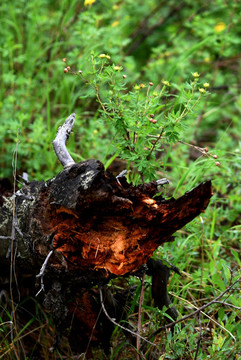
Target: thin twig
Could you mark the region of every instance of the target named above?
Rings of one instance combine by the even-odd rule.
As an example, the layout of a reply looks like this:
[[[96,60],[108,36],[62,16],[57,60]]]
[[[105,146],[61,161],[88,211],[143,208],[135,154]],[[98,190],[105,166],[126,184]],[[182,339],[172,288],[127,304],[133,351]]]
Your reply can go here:
[[[116,177],[116,179],[118,179],[122,177],[125,177],[126,173],[127,175],[127,170],[124,170],[120,172]]]
[[[129,330],[131,329],[126,328],[118,323],[112,318],[111,318],[106,309],[104,304],[103,297],[103,293],[101,288],[99,288],[100,296],[101,305],[104,312],[108,319],[116,326],[120,328],[125,331],[130,333],[136,337],[138,336],[141,339],[153,346],[157,347],[157,345],[138,334],[133,331]]]
[[[0,240],[9,240],[13,238],[10,236],[0,236]]]
[[[144,297],[144,293],[145,277],[145,272],[142,277],[141,285],[140,300],[139,298],[138,314],[137,331],[136,345],[137,353],[137,360],[140,360],[139,354],[140,350],[140,337],[137,335],[140,335],[141,326],[142,310],[142,306]]]
[[[41,277],[41,287],[39,291],[37,292],[36,297],[37,297],[43,289],[44,292],[44,287],[43,276],[46,269],[47,264],[54,250],[51,250],[48,254],[40,270],[39,274],[36,275],[36,278]]]
[[[150,158],[152,153],[155,148],[156,145],[161,138],[164,132],[165,128],[166,127],[163,127],[159,135],[154,142],[147,157],[148,161]]]
[[[215,301],[214,303],[220,304],[221,305],[228,306],[241,311],[241,307],[236,306],[232,304],[220,301]]]
[[[91,341],[93,337],[93,334],[97,324],[102,311],[102,308],[100,308],[100,310],[98,314],[94,325],[92,329],[91,334],[89,338],[89,339],[84,355],[83,360],[87,359],[86,358],[86,355],[90,345]]]
[[[199,335],[197,343],[197,346],[195,354],[194,360],[197,360],[198,359],[197,355],[198,357],[198,352],[200,347],[202,335],[202,330],[201,317],[201,313],[200,311],[198,320],[199,322]]]
[[[179,323],[184,321],[189,318],[192,317],[206,308],[213,304],[221,298],[229,291],[233,288],[234,285],[241,281],[241,277],[238,278],[238,279],[231,284],[218,296],[214,299],[208,303],[199,308],[195,311],[194,312],[183,317],[166,325],[161,327],[154,332],[149,336],[148,335],[148,339],[150,339],[154,336],[155,336],[163,330],[165,330],[174,326]],[[231,334],[230,331],[229,334]],[[235,339],[233,336],[232,337]]]

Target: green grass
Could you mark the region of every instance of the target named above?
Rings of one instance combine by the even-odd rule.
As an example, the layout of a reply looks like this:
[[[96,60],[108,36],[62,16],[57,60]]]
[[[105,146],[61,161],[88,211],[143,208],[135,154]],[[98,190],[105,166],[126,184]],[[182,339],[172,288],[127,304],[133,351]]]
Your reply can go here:
[[[67,146],[76,162],[91,158],[99,159],[108,166],[118,153],[113,147],[113,128],[105,124],[94,94],[78,78],[64,73],[62,58],[67,57],[69,63],[84,72],[89,66],[88,59],[91,52],[109,54],[114,64],[122,65],[127,76],[129,89],[138,84],[152,82],[157,86],[164,79],[173,82],[172,97],[176,96],[179,90],[190,79],[192,72],[200,72],[201,78],[210,83],[210,93],[199,106],[182,131],[181,140],[202,147],[208,146],[210,153],[217,155],[221,166],[216,166],[213,158],[201,157],[192,148],[180,143],[164,144],[162,154],[157,156],[158,176],[168,178],[171,184],[164,189],[165,196],[179,196],[206,179],[212,179],[214,195],[206,212],[176,234],[176,240],[157,250],[153,257],[167,259],[183,271],[182,278],[175,274],[171,277],[169,288],[175,305],[182,316],[190,313],[220,294],[229,285],[231,268],[234,278],[240,277],[241,160],[240,122],[241,110],[240,81],[240,3],[217,0],[206,4],[185,0],[179,10],[175,1],[161,2],[157,0],[118,2],[114,0],[97,1],[91,6],[84,6],[83,1],[14,0],[10,2],[3,0],[0,6],[1,21],[0,38],[0,74],[1,78],[0,99],[0,177],[12,177],[12,159],[18,135],[19,141],[17,170],[20,175],[25,170],[32,181],[53,178],[61,169],[51,145],[58,127],[70,113],[77,112],[76,126]],[[162,355],[159,359],[194,359],[197,350],[197,359],[238,359],[241,355],[241,335],[240,310],[228,305],[213,304],[200,315],[186,320],[182,331],[178,325],[173,334],[169,332],[157,338]],[[159,326],[157,318],[163,323],[162,315],[150,304],[150,291],[147,287],[144,304],[143,335],[150,333]],[[15,358],[8,335],[11,316],[6,311],[0,327],[0,336],[3,352],[9,350],[5,359]],[[126,344],[122,345],[122,331],[116,331],[113,336],[113,358],[126,359],[130,350]],[[237,307],[241,306],[238,286],[222,300]],[[48,332],[44,326],[41,332],[41,341],[49,348]],[[20,329],[19,337],[34,325],[30,321]],[[197,344],[200,332],[202,336],[199,349]],[[35,325],[44,324],[42,317]],[[64,355],[52,355],[53,360]],[[138,292],[133,307],[138,302]],[[64,354],[71,355],[69,348]],[[105,355],[98,353],[100,359]]]

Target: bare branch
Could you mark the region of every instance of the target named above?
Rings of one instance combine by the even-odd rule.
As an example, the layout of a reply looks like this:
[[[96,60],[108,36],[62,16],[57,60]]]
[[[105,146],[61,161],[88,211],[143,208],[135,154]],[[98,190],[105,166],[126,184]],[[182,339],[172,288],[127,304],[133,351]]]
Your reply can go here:
[[[66,143],[68,139],[74,124],[76,115],[77,114],[73,113],[66,119],[64,123],[58,130],[55,138],[52,143],[56,154],[63,167],[66,168],[74,164],[75,164],[75,162],[70,155],[66,147]]]

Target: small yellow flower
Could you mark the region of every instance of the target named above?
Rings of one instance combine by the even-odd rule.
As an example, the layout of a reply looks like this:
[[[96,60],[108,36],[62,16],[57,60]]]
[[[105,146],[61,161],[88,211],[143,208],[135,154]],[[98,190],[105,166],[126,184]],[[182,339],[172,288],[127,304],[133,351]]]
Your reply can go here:
[[[199,88],[199,92],[202,94],[206,93],[206,90],[203,88]]]
[[[205,63],[210,63],[210,57],[205,57],[204,60]]]
[[[214,28],[215,31],[217,32],[221,32],[226,28],[226,24],[222,22],[219,22]]]
[[[192,76],[195,78],[199,78],[200,74],[198,72],[194,72],[193,74],[192,72]]]
[[[170,85],[169,81],[163,80],[162,81],[163,85],[167,86],[171,86]]]
[[[118,10],[119,6],[115,4],[116,5],[113,5],[112,9],[114,10]]]
[[[115,21],[112,23],[112,27],[116,27],[119,23],[119,21]]]
[[[136,85],[134,87],[135,90],[139,90],[140,88],[140,86]]]
[[[145,84],[141,83],[140,86],[140,88],[144,88],[145,86]]]
[[[118,65],[114,66],[113,69],[117,71],[121,69],[122,68]]]
[[[207,82],[205,82],[203,85],[204,88],[207,88],[211,85]]]
[[[153,96],[158,96],[160,94],[158,92],[154,91],[153,94]]]
[[[85,0],[84,5],[85,6],[90,6],[97,1],[95,0]]]
[[[106,54],[101,54],[100,53],[99,58],[106,58]]]
[[[110,57],[109,55],[108,55],[105,56],[109,61]]]

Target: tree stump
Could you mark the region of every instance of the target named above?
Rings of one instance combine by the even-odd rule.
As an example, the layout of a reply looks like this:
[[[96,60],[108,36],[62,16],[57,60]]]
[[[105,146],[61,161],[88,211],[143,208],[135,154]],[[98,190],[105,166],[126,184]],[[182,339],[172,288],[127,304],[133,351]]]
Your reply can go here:
[[[75,116],[73,113],[59,130],[54,143],[55,152],[65,168],[52,180],[38,182],[32,181],[11,197],[5,198],[0,209],[0,263],[1,279],[9,273],[10,253],[14,253],[14,264],[18,278],[28,275],[35,277],[43,267],[38,278],[38,289],[42,290],[37,297],[51,312],[60,332],[67,326],[74,313],[79,327],[86,332],[81,338],[89,338],[98,313],[92,300],[93,286],[107,284],[109,280],[115,277],[133,274],[143,268],[156,249],[165,242],[174,240],[172,235],[206,209],[212,195],[211,182],[206,181],[176,200],[172,198],[167,200],[159,195],[161,182],[155,181],[137,186],[127,183],[125,176],[115,177],[112,173],[105,171],[102,163],[96,160],[91,160],[75,163],[68,153],[65,144],[73,125]],[[31,294],[38,292],[31,281]],[[98,340],[97,327],[92,338]],[[82,350],[87,345],[76,347]]]

